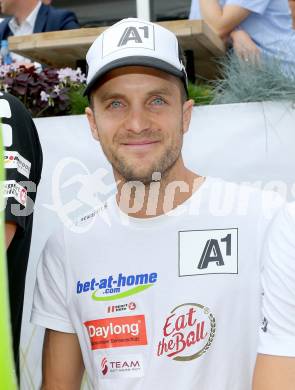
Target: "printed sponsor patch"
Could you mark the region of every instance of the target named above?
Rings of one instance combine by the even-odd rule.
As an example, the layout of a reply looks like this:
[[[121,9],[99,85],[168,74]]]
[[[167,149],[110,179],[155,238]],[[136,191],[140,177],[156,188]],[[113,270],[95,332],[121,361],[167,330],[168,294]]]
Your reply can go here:
[[[13,198],[19,203],[24,206],[26,206],[27,198],[27,192],[26,188],[23,187],[14,180],[10,180],[8,181],[4,181],[3,186],[4,199],[5,198]]]
[[[210,274],[238,274],[238,228],[232,228],[230,229],[198,230],[194,231],[179,231],[179,276],[203,275]]]
[[[4,154],[4,165],[5,169],[18,169],[16,170],[27,178],[29,178],[31,167],[31,163],[17,152],[15,151],[5,151]]]
[[[170,314],[166,318],[162,330],[162,334],[157,346],[157,356],[160,357],[165,356],[176,361],[190,361],[198,358],[207,352],[213,341],[216,329],[216,322],[215,318],[208,308],[202,305],[194,303],[187,303],[178,306],[172,310]]]
[[[87,329],[90,340],[92,350],[114,348],[132,346],[147,345],[147,340],[145,319],[145,315],[137,315],[133,316],[130,316],[107,318],[88,321],[84,323]]]
[[[127,354],[121,355],[112,354],[103,356],[105,355],[99,357],[99,377],[102,379],[113,379],[130,378],[134,378],[143,377],[144,375],[143,357],[139,354]]]
[[[133,48],[139,48],[144,49],[155,50],[154,27],[152,24],[138,21],[126,21],[115,25],[103,33],[103,48],[102,57],[110,55],[119,50]]]
[[[126,311],[134,311],[136,308],[136,303],[134,302],[128,302],[130,303],[126,303],[117,305],[112,305],[107,307],[107,313],[121,312]]]
[[[84,281],[78,281],[76,285],[76,294],[89,294],[94,301],[102,302],[100,301],[113,301],[135,295],[144,291],[152,287],[157,282],[158,276],[154,271],[153,273],[133,274],[125,275],[121,273],[114,275],[109,275],[105,277],[99,278],[94,277],[90,280]]]

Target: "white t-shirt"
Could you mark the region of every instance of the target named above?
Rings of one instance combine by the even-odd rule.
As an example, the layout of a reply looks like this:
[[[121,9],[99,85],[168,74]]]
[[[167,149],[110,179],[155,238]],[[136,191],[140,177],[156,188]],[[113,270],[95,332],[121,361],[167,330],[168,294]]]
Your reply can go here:
[[[260,278],[261,243],[270,219],[282,203],[281,199],[271,193],[261,193],[257,189],[208,178],[198,191],[188,200],[169,214],[147,219],[129,218],[121,213],[115,201],[109,201],[104,208],[83,217],[73,231],[64,229],[48,241],[38,268],[32,318],[33,323],[58,331],[77,333],[86,369],[94,389],[149,390],[153,389],[186,390],[249,390],[257,349],[261,297]]]
[[[291,14],[287,0],[219,0],[219,4],[223,7],[226,5],[236,5],[251,11],[251,14],[240,24],[240,28],[247,32],[259,48],[266,54],[278,58],[282,63],[284,69],[288,70],[288,67],[294,67],[295,63],[295,32],[292,28],[292,21]],[[202,19],[199,4],[199,0],[192,0],[189,19]]]
[[[271,227],[266,244],[264,252],[264,267],[262,279],[264,292],[263,299],[263,323],[260,330],[259,352],[265,354],[295,357],[295,203],[287,205],[280,213],[274,221]]]

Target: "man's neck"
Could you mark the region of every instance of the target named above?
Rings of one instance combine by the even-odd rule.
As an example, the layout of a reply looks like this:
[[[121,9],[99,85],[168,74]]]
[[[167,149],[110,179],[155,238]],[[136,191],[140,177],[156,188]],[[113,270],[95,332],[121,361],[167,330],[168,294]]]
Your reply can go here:
[[[21,4],[17,7],[17,11],[15,13],[14,17],[19,25],[23,23],[26,19],[32,12],[38,4],[40,2],[37,0],[26,0],[22,2],[19,3]]]
[[[179,206],[192,196],[193,193],[196,192],[203,182],[204,178],[185,168],[184,171],[180,174],[172,178],[166,177],[160,179],[159,181],[156,175],[155,180],[150,183],[145,185],[139,182],[121,182],[118,186],[117,199],[117,203],[122,211],[130,216],[137,218],[150,218],[169,213],[172,210]]]

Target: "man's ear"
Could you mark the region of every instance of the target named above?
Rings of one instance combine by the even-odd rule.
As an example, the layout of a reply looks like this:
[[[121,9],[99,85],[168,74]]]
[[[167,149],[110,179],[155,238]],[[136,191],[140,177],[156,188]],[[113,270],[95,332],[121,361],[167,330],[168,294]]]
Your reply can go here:
[[[194,100],[190,99],[190,100],[185,101],[183,105],[183,133],[187,132],[188,129],[190,124],[192,112],[194,104]]]
[[[98,131],[97,127],[93,110],[89,107],[88,106],[85,110],[85,113],[87,117],[91,131],[92,135],[95,140],[99,141],[99,138]]]

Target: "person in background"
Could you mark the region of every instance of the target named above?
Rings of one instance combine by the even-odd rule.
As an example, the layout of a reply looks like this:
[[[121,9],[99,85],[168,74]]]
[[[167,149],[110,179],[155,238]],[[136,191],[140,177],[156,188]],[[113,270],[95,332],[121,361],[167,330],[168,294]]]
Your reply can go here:
[[[262,274],[263,294],[263,316],[262,325],[260,329],[260,339],[253,383],[253,390],[294,390],[295,386],[295,203],[290,203],[281,211],[274,221],[270,229],[263,256],[264,269]]]
[[[40,180],[42,168],[42,152],[37,131],[29,113],[21,102],[13,95],[0,93],[0,113],[5,151],[4,156],[5,179],[4,183],[5,217],[5,228],[9,286],[10,307],[14,357],[17,375],[19,379],[19,347],[21,328],[23,306],[26,272],[29,255],[33,221],[33,207],[35,202],[37,186]]]
[[[4,14],[11,16],[6,18],[0,23],[0,41],[5,40],[12,35],[18,36],[51,31],[66,30],[75,29],[80,27],[77,18],[73,12],[61,9],[57,9],[49,5],[42,4],[42,2],[38,0],[0,0],[1,12]]]
[[[280,60],[283,69],[288,73],[289,69],[295,66],[295,36],[292,26],[292,21],[289,6],[287,0],[192,0],[190,16],[190,19],[204,19],[216,32],[221,38],[226,39],[231,38],[235,52],[247,62],[251,57],[256,57],[263,53],[268,56],[276,58]]]

